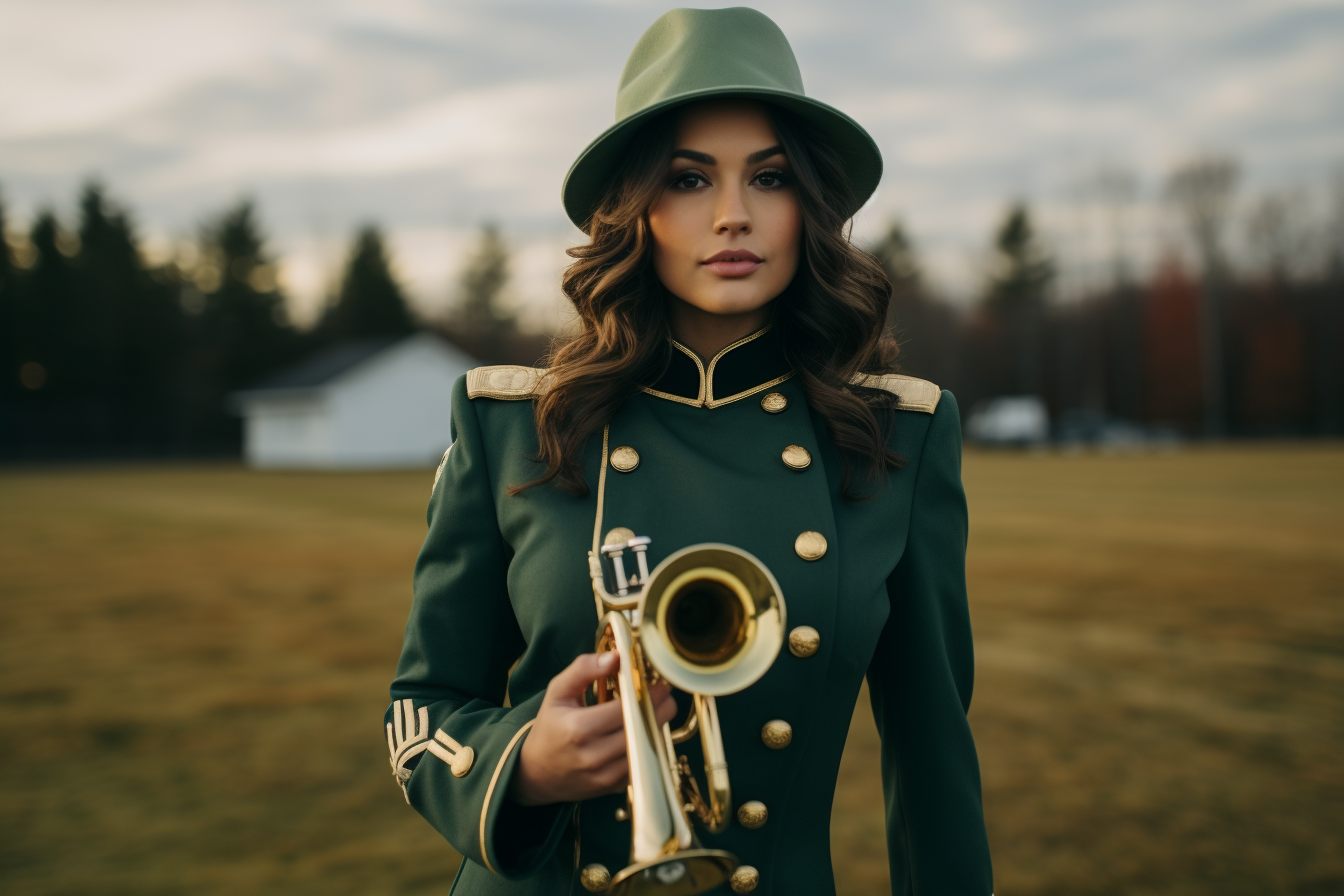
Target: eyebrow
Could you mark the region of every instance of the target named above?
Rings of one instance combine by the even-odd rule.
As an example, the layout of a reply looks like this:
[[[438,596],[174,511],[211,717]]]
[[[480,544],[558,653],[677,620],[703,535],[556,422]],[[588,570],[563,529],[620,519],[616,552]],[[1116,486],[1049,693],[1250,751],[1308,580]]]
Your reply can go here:
[[[672,158],[681,158],[707,165],[717,165],[716,159],[711,155],[687,149],[676,149],[672,154]],[[783,155],[784,151],[782,145],[775,145],[751,154],[745,159],[748,165],[755,164],[777,155]]]

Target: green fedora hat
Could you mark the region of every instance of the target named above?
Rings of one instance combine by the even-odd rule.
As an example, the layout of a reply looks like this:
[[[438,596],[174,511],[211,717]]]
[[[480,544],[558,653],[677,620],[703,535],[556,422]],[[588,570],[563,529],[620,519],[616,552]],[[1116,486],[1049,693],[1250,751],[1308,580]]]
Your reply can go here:
[[[568,217],[582,229],[600,200],[630,138],[644,122],[664,110],[696,100],[728,96],[760,99],[788,109],[810,124],[839,154],[848,173],[856,212],[877,188],[882,169],[881,154],[872,138],[857,122],[833,107],[805,95],[798,65],[785,35],[771,19],[754,9],[740,7],[712,10],[681,8],[666,12],[640,37],[624,68],[617,93],[616,121],[583,151],[567,173],[561,194]]]

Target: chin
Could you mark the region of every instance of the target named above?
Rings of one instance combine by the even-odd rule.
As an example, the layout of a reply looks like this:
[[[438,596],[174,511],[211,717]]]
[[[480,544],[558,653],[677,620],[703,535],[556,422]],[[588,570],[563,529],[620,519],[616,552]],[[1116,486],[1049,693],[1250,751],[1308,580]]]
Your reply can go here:
[[[708,313],[728,315],[750,313],[758,310],[774,299],[781,290],[773,291],[754,285],[750,288],[743,288],[747,284],[732,284],[733,288],[708,290],[700,292],[688,303]]]

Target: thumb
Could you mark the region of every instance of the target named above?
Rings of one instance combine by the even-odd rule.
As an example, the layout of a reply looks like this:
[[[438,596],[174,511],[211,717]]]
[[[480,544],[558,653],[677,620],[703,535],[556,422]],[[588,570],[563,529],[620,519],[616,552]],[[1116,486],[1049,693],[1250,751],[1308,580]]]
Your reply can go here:
[[[612,674],[619,666],[619,656],[614,650],[601,653],[589,653],[578,656],[572,663],[553,678],[548,686],[545,701],[553,703],[569,703],[580,706],[582,696],[588,685],[597,679]]]

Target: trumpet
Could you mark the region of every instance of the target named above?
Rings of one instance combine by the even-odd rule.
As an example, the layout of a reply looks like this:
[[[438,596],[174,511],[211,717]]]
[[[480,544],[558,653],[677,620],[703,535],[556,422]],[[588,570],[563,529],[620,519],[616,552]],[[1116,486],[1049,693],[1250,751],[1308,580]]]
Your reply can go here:
[[[755,884],[750,868],[735,876],[740,864],[732,852],[702,847],[693,827],[692,817],[712,833],[722,833],[728,823],[733,802],[715,697],[743,690],[765,674],[781,650],[785,629],[785,605],[778,584],[768,568],[748,552],[726,544],[702,543],[673,552],[650,572],[646,553],[652,540],[620,528],[609,533],[599,555],[589,554],[590,573],[601,619],[597,632],[597,652],[616,650],[621,660],[615,674],[594,684],[596,701],[621,701],[629,766],[627,806],[616,813],[631,823],[631,852],[629,865],[611,877],[599,866],[582,876],[585,888],[625,896],[693,896],[733,878],[734,889],[744,893]],[[678,729],[657,722],[649,688],[660,679],[692,695],[692,710]],[[703,792],[686,756],[676,754],[676,747],[699,732],[702,744],[706,788]],[[633,555],[636,569],[626,572],[626,555]],[[615,590],[608,590],[608,568],[614,580]]]

